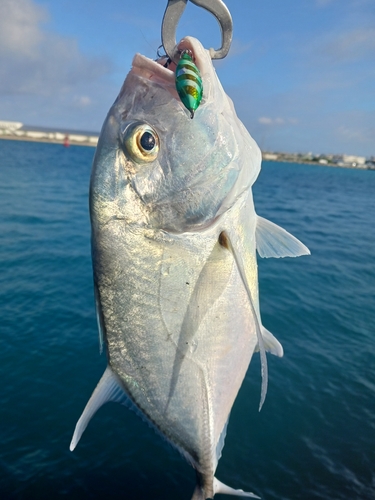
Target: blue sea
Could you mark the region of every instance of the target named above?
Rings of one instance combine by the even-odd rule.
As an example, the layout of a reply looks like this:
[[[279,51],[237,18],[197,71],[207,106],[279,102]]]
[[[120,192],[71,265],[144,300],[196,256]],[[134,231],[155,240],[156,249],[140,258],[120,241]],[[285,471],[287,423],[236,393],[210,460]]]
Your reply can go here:
[[[68,449],[74,426],[105,367],[105,355],[100,356],[93,298],[88,207],[88,185],[94,149],[1,140],[0,145],[0,462],[0,499],[117,499],[190,500],[195,484],[194,470],[175,451],[125,407],[111,403],[98,410],[73,454]],[[375,499],[375,172],[274,162],[265,164],[253,190],[257,212],[289,230],[311,248],[311,257],[259,260],[260,294],[263,323],[284,345],[285,355],[283,359],[269,357],[269,390],[264,407],[259,414],[260,384],[259,355],[255,355],[232,412],[227,437],[216,477],[233,487],[253,491],[266,500]]]

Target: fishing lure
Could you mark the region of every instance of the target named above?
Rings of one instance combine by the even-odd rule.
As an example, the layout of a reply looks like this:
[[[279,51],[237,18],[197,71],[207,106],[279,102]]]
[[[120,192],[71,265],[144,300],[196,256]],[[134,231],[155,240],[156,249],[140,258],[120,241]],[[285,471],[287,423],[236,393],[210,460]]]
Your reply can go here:
[[[177,65],[176,70],[176,76],[175,81],[176,85],[176,89],[181,100],[184,105],[190,112],[190,117],[192,118],[201,101],[203,93],[203,87],[200,72],[196,65],[194,64],[191,51],[187,50],[182,52],[180,60]]]

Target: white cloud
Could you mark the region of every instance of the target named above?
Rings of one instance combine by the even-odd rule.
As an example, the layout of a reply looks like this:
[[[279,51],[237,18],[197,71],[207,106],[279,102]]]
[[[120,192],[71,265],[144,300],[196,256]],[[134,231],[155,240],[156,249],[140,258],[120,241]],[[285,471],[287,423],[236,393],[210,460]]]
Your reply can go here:
[[[43,22],[48,21],[48,12],[32,0],[1,0],[0,5],[0,94],[10,95],[25,94],[51,96],[59,93],[66,94],[76,85],[83,82],[91,83],[109,72],[112,67],[108,59],[88,57],[81,52],[75,39],[56,35],[43,29]]]
[[[298,30],[298,43],[292,28],[290,41],[286,40],[284,45],[273,42],[272,57],[264,56],[264,62],[255,60],[245,62],[251,69],[247,82],[229,88],[240,117],[264,150],[317,151],[329,153],[346,153],[371,156],[375,154],[375,114],[374,105],[375,59],[375,19],[374,0],[320,1],[314,0],[316,20],[311,31],[308,26],[303,33]],[[317,9],[318,3],[326,8]]]
[[[349,31],[331,36],[324,40],[319,51],[320,55],[327,58],[332,62],[339,63],[345,63],[360,60],[375,53],[375,27],[362,27],[360,28],[356,28]]]
[[[74,100],[75,104],[80,108],[84,108],[91,105],[92,101],[90,97],[88,96],[82,95],[84,96],[76,96]]]
[[[375,135],[375,125],[365,126],[362,124],[358,124],[354,125],[350,124],[348,125],[340,125],[336,131],[336,135],[345,140],[343,141],[350,142],[362,143],[364,144],[372,142],[373,143]]]
[[[259,123],[265,125],[271,125],[273,122],[274,121],[270,118],[266,117],[260,117],[258,120]]]
[[[43,22],[47,20],[48,16],[46,10],[39,5],[34,4],[31,0],[1,0],[0,5],[0,54],[19,56],[33,57],[38,47],[43,41],[43,34],[38,26]]]
[[[269,126],[278,125],[282,125],[291,124],[293,125],[298,123],[298,120],[295,118],[289,118],[285,119],[280,117],[272,118],[263,116],[263,117],[258,118],[258,122],[262,125],[271,125]]]
[[[235,57],[239,55],[242,55],[248,52],[253,48],[253,42],[244,43],[238,39],[234,38],[232,41],[231,47],[227,57]]]

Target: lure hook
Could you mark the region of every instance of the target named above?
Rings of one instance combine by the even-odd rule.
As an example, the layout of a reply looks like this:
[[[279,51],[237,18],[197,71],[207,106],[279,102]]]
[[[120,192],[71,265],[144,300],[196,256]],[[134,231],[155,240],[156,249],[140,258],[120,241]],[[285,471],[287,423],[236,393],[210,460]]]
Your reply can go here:
[[[194,4],[203,8],[215,16],[219,23],[221,34],[222,43],[219,49],[209,48],[211,59],[220,59],[226,57],[229,51],[232,40],[233,30],[233,24],[231,15],[228,9],[222,0],[189,0]],[[185,9],[188,0],[168,0],[167,7],[163,17],[161,37],[164,49],[169,58],[177,64],[179,56],[177,48],[176,35],[177,26],[182,14]]]

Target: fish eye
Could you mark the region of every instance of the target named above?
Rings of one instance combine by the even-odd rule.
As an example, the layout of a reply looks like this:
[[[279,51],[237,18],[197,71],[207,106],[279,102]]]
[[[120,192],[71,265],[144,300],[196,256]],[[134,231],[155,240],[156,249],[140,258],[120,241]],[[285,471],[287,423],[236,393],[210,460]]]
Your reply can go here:
[[[130,157],[133,160],[138,163],[148,163],[155,160],[159,151],[159,138],[155,130],[148,124],[140,122],[134,122],[128,125],[127,125],[122,134],[125,151]]]

